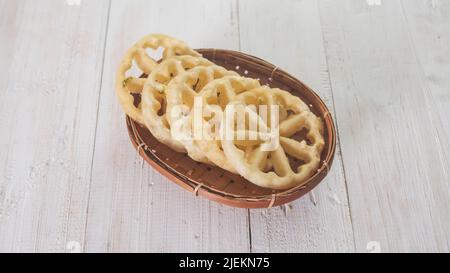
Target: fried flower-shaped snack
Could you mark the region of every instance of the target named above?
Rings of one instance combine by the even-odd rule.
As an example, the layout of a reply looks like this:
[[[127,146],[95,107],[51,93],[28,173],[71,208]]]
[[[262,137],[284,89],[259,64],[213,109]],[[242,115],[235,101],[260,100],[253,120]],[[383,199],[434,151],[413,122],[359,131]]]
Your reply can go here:
[[[237,73],[229,71],[222,67],[213,65],[215,66],[199,66],[179,75],[169,85],[167,89],[167,109],[169,113],[168,120],[172,130],[172,137],[180,140],[191,158],[197,161],[207,163],[211,163],[198,147],[195,140],[194,131],[197,127],[192,127],[196,114],[200,116],[203,114],[202,109],[194,109],[194,101],[198,94],[206,86],[211,82],[221,78],[230,76],[239,77]]]
[[[168,36],[160,34],[151,34],[144,37],[128,50],[120,64],[119,67],[116,78],[116,92],[123,109],[128,116],[137,122],[144,124],[144,120],[139,105],[137,108],[134,104],[134,98],[132,94],[139,94],[142,90],[145,80],[137,77],[126,77],[126,73],[131,69],[134,61],[143,74],[149,75],[158,64],[157,60],[155,60],[147,54],[146,50],[150,48],[156,50],[159,48],[163,48],[163,60],[173,56],[186,55],[200,57],[201,55],[192,49],[183,42]]]
[[[242,133],[246,136],[256,136],[256,141],[247,141],[244,146],[241,141],[223,137],[222,144],[224,152],[230,163],[234,166],[238,173],[251,182],[262,187],[281,190],[289,189],[303,184],[315,173],[319,166],[321,154],[324,146],[323,129],[323,124],[320,118],[314,115],[306,104],[299,98],[279,89],[272,89],[268,87],[262,87],[238,95],[230,104],[236,107],[243,107],[245,111],[249,113],[249,122],[258,122],[258,132],[253,131],[246,127],[241,132],[236,125],[236,112],[230,111],[225,112],[222,132],[227,132],[233,135]],[[267,106],[278,105],[280,109],[279,123],[275,123],[272,118],[262,119],[256,110],[260,105]],[[265,147],[274,137],[279,139],[278,144],[269,149]],[[269,158],[274,167],[270,170],[265,169],[265,163]],[[275,126],[279,128],[270,128]]]
[[[198,66],[204,67],[214,65],[211,62],[201,57],[187,56],[176,56],[165,60],[152,70],[145,83],[142,93],[142,101],[141,103],[144,122],[155,138],[178,152],[184,152],[185,150],[183,144],[172,137],[170,130],[170,125],[168,122],[167,102],[168,86],[170,82],[183,73]]]
[[[202,100],[201,106],[203,112],[208,114],[202,116],[200,121],[202,130],[202,138],[196,140],[196,142],[201,151],[210,161],[224,169],[231,172],[236,173],[236,170],[226,157],[222,149],[221,144],[219,131],[223,113],[228,103],[234,100],[237,94],[260,87],[259,80],[237,76],[229,76],[214,81],[208,84],[199,94],[199,96]]]

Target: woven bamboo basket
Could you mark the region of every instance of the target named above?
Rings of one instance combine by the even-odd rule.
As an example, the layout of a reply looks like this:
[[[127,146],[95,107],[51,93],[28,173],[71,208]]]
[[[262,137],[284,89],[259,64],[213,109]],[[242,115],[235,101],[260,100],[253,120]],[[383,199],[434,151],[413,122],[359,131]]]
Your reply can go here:
[[[126,122],[132,144],[138,152],[152,167],[175,183],[197,196],[201,196],[225,205],[242,208],[269,208],[289,203],[303,196],[319,184],[329,172],[333,161],[336,145],[336,131],[331,115],[325,104],[315,92],[303,83],[277,67],[261,59],[242,53],[228,50],[210,49],[199,49],[198,52],[211,61],[230,70],[235,71],[243,76],[260,79],[261,83],[286,90],[299,97],[306,103],[311,106],[311,110],[324,121],[324,132],[325,146],[322,154],[320,169],[304,185],[284,191],[280,191],[262,188],[251,183],[238,175],[227,172],[222,169],[193,161],[186,154],[175,152],[155,139],[147,129],[127,117]]]

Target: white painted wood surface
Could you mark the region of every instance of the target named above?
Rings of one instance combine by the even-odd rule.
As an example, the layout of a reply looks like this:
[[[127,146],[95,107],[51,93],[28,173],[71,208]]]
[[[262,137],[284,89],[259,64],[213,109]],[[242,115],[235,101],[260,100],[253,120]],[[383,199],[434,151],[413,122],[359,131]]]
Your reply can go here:
[[[237,49],[238,45],[236,7],[234,2],[219,1],[214,5],[207,5],[205,1],[155,1],[149,4],[147,0],[131,1],[112,1],[108,34],[98,119],[98,124],[86,232],[85,251],[149,251],[153,252],[202,251],[246,252],[250,250],[248,219],[247,211],[227,208],[209,201],[195,198],[157,173],[143,162],[129,142],[123,112],[117,102],[114,91],[114,78],[116,68],[123,54],[136,38],[152,32],[166,33],[184,40],[194,47],[208,46]],[[181,12],[189,9],[197,11],[185,14],[182,25],[175,23]]]
[[[6,1],[0,1],[0,63],[0,129],[0,144],[2,148],[0,155],[0,251],[38,251],[45,252],[65,250],[67,241],[82,241],[86,220],[86,205],[88,200],[97,111],[108,8],[108,2],[87,1],[80,6],[68,6],[65,1]]]
[[[334,111],[333,101],[323,43],[317,3],[315,0],[299,1],[291,1],[289,5],[280,5],[279,1],[255,0],[241,1],[239,5],[241,44],[242,51],[262,58],[282,68],[303,81],[317,91],[332,112]],[[256,210],[251,212],[252,249],[257,252],[311,252],[338,251],[343,252],[354,251],[353,236],[340,153],[338,149],[334,163],[333,170],[324,182],[316,188],[311,196],[303,198],[289,206],[267,210]],[[267,32],[272,33],[262,42],[260,38],[261,34]],[[277,12],[267,12],[269,10]]]
[[[275,0],[111,1],[64,0],[16,1],[0,0],[0,144],[3,148],[0,154],[0,252],[72,252],[212,252],[365,252],[379,248],[383,251],[448,252],[450,248],[450,45],[450,4],[444,0],[394,0],[291,0],[280,2]],[[166,33],[184,40],[194,47],[213,47],[240,50],[268,60],[295,75],[319,93],[334,115],[339,135],[339,145],[332,172],[312,194],[282,208],[250,211],[225,207],[193,196],[174,185],[143,163],[129,143],[123,116],[113,91],[115,69],[123,53],[137,39],[150,32]]]
[[[450,95],[449,88],[444,82],[437,88],[430,89],[418,56],[424,58],[427,50],[433,50],[431,44],[417,52],[414,40],[427,39],[422,28],[420,32],[413,30],[424,26],[413,25],[413,19],[422,21],[425,15],[414,14],[412,9],[405,8],[421,5],[422,13],[431,7],[423,5],[423,1],[382,1],[380,5],[367,5],[362,1],[339,1],[325,0],[320,2],[320,12],[335,103],[352,217],[356,249],[363,249],[368,241],[378,241],[384,251],[449,251],[450,225],[450,201],[448,165],[441,138],[448,139],[449,135],[438,122],[442,121],[448,125],[449,118],[431,104],[442,104],[432,93],[439,93],[439,87],[446,90],[441,99],[448,102]],[[427,59],[438,72],[448,67],[448,61],[441,63]],[[450,20],[447,12],[438,23]],[[432,15],[428,15],[426,22],[433,22]],[[439,1],[426,1],[434,6]],[[448,28],[442,35],[448,36]],[[412,32],[417,33],[413,39]]]

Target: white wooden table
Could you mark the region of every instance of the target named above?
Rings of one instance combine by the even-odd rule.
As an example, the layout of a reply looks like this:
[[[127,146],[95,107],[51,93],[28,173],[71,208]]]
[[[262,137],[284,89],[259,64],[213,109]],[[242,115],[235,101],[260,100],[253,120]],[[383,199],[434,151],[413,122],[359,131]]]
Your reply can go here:
[[[450,251],[450,0],[283,0],[162,1],[80,0],[0,0],[0,251],[26,252],[164,252],[350,252],[391,251],[446,252]],[[194,47],[212,47],[239,50],[265,59],[281,67],[313,87],[330,107],[338,127],[339,143],[332,172],[314,192],[289,206],[267,210],[246,210],[230,208],[191,196],[142,162],[128,140],[123,113],[118,104],[113,89],[115,70],[125,50],[141,36],[152,32],[164,33],[180,38]]]

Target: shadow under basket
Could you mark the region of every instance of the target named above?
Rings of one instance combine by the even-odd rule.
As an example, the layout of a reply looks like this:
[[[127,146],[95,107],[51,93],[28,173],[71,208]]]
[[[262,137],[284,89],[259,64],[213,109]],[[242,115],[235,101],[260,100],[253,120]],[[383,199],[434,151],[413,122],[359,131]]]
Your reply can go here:
[[[271,87],[275,87],[288,91],[294,95],[300,97],[306,104],[310,105],[312,112],[324,120],[324,134],[325,144],[321,159],[320,169],[302,185],[291,189],[282,191],[263,188],[255,185],[238,175],[223,170],[223,169],[196,162],[183,153],[178,153],[157,141],[146,128],[127,117],[126,121],[130,137],[133,145],[144,159],[159,172],[180,186],[197,196],[202,196],[219,203],[230,206],[242,208],[269,208],[289,203],[303,196],[319,184],[329,172],[333,161],[336,145],[336,133],[334,124],[330,113],[326,106],[317,94],[304,84],[279,68],[261,59],[242,53],[228,50],[210,49],[199,49],[198,52],[211,61],[230,70],[235,71],[243,76],[260,79],[262,85],[267,84]]]

